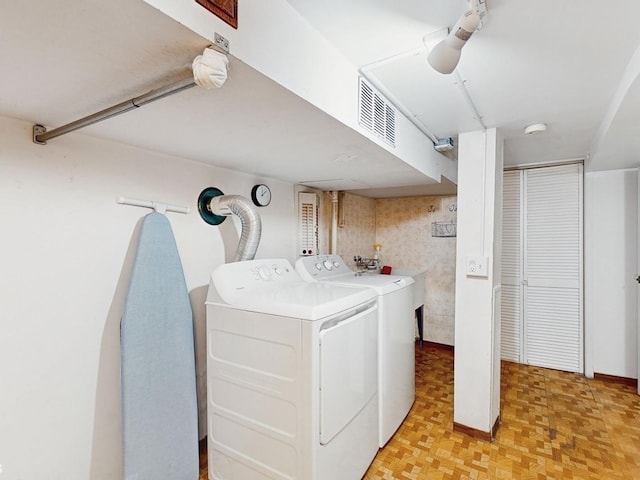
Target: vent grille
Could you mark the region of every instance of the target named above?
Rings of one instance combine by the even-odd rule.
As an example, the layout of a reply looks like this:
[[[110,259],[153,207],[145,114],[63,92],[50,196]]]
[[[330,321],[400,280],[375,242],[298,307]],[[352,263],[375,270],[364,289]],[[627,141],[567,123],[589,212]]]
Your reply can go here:
[[[361,76],[359,79],[359,122],[361,126],[381,139],[390,145],[394,147],[396,138],[395,125],[396,111],[394,107],[379,93]]]
[[[318,199],[316,194],[299,192],[299,229],[300,255],[313,255],[318,254]]]

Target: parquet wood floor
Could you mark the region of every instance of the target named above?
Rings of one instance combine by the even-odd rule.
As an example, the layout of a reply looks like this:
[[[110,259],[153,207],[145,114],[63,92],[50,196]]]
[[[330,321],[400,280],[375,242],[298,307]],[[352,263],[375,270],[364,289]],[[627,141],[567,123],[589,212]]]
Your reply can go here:
[[[427,480],[463,479],[568,480],[640,480],[640,396],[636,395],[635,387],[598,380],[587,379],[579,375],[506,362],[502,364],[501,412],[502,422],[493,443],[484,442],[453,431],[453,351],[447,348],[430,344],[416,348],[416,402],[402,425],[386,446],[380,450],[365,475],[364,480],[392,479]],[[207,480],[206,449],[201,454],[201,480]]]

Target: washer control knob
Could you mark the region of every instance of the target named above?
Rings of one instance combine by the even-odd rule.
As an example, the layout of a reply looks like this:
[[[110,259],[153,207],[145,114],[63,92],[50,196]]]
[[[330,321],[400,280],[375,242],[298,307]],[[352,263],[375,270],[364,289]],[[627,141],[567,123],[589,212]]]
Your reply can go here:
[[[339,268],[340,267],[340,263],[338,261],[334,261],[333,264],[333,265],[335,268]]]
[[[276,267],[275,266],[274,271],[276,274],[276,275],[281,276],[283,273],[282,269],[278,267]]]
[[[318,262],[319,263],[315,263],[315,268],[318,270],[322,270],[322,264]]]
[[[262,280],[267,281],[271,280],[272,274],[271,276],[271,271],[266,267],[263,266],[259,267],[258,272],[259,275]]]
[[[333,267],[333,265],[329,260],[325,260],[323,263],[325,269],[329,271],[331,271]]]

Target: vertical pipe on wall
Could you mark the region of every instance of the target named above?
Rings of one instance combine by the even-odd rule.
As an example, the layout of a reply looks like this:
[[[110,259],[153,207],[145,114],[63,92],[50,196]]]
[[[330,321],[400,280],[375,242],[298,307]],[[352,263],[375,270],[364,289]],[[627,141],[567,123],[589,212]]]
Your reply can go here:
[[[338,227],[341,228],[345,227],[345,209],[344,211],[345,197],[346,193],[344,191],[340,191],[339,193],[338,191],[338,210],[337,217]]]
[[[331,203],[332,207],[331,212],[331,227],[330,250],[329,254],[337,254],[337,242],[338,220],[338,191],[330,191],[329,194],[331,198]]]

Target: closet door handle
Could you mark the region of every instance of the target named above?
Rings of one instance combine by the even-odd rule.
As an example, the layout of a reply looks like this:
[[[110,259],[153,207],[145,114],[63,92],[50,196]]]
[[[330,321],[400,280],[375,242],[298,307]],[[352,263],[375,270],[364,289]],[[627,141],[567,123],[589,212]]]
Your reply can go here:
[[[636,280],[639,284],[640,282],[640,275],[636,276]]]

